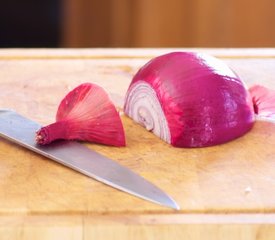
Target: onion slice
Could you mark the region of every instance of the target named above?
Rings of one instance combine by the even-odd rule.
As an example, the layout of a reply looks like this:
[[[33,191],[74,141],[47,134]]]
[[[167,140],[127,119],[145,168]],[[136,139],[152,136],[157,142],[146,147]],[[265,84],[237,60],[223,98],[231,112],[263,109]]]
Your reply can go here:
[[[257,117],[270,118],[275,119],[275,90],[272,90],[260,85],[255,85],[248,89],[252,98],[255,113],[259,116]]]

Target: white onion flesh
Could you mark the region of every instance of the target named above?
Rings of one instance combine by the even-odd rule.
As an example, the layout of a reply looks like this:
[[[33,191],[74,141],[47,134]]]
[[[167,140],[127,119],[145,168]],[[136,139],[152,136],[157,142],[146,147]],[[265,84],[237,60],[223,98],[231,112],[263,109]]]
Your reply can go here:
[[[132,118],[136,122],[144,126],[147,130],[152,132],[163,140],[170,144],[171,142],[171,136],[167,121],[166,119],[160,103],[154,89],[147,83],[141,80],[131,86],[131,88],[128,93],[126,101],[128,104],[125,110],[128,116]],[[132,106],[131,108],[128,106]]]

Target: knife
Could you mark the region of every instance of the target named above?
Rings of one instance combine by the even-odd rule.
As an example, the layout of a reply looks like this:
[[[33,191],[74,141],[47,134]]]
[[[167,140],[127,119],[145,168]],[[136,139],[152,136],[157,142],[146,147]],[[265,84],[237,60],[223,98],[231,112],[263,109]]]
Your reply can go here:
[[[58,141],[45,146],[37,145],[35,139],[35,132],[42,127],[37,123],[20,115],[14,111],[6,109],[0,109],[0,136],[55,161],[110,186],[138,197],[164,206],[179,210],[180,208],[176,202],[159,188],[129,169],[106,157],[92,150],[80,143],[73,141]]]

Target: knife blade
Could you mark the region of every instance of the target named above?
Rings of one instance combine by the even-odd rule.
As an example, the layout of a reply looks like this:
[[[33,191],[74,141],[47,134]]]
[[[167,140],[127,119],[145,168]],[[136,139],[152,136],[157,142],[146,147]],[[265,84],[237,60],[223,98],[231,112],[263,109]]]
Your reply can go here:
[[[55,142],[45,146],[37,145],[35,139],[35,133],[41,126],[37,123],[11,110],[0,109],[0,136],[33,151],[79,172],[110,186],[135,196],[164,206],[179,210],[180,209],[177,203],[168,195],[159,188],[148,181],[128,168],[123,166],[116,162],[94,151],[80,143],[73,141],[68,141],[64,140]]]

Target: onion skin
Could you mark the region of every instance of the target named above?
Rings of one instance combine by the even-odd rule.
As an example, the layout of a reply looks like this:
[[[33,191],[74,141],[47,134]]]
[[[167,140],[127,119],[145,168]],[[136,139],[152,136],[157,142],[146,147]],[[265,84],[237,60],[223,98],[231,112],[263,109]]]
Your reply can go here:
[[[68,140],[76,140],[85,141],[120,147],[126,145],[125,140],[125,136],[123,126],[118,112],[113,103],[112,103],[104,89],[97,85],[92,83],[83,83],[75,88],[65,96],[59,105],[56,116],[56,122],[43,127],[36,132],[36,142],[41,145],[45,145],[59,139]]]
[[[126,94],[124,109],[125,114],[132,118],[137,122],[148,128],[147,126],[151,119],[156,119],[154,112],[157,111],[160,118],[157,123],[149,123],[153,126],[148,129],[167,142],[176,147],[205,147],[224,143],[237,138],[243,135],[251,129],[255,120],[252,98],[240,78],[226,65],[221,61],[213,57],[199,53],[189,52],[173,52],[155,58],[150,61],[141,68],[133,78]],[[158,102],[149,100],[155,96]],[[153,111],[153,117],[149,115]],[[160,108],[154,107],[159,104]],[[156,125],[158,130],[153,129]]]

